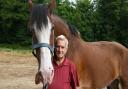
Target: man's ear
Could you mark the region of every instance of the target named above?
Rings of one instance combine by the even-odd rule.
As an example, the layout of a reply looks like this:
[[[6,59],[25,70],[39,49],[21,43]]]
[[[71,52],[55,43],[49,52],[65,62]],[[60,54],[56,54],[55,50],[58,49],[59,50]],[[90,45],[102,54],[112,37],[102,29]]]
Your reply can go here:
[[[29,10],[30,12],[32,9],[33,5],[32,0],[28,0]]]
[[[52,11],[55,9],[56,5],[56,0],[51,0],[48,6],[50,14],[52,14]]]

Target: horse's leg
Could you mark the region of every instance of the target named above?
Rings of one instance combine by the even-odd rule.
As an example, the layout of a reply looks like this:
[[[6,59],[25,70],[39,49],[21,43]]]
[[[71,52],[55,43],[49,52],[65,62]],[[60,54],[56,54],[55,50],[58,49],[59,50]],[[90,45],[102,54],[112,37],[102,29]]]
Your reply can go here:
[[[121,62],[121,75],[120,76],[122,89],[128,89],[128,51],[127,49],[124,53],[124,59],[123,59],[119,62]]]
[[[119,89],[119,83],[120,83],[119,79],[115,79],[111,84],[107,86],[107,89]]]

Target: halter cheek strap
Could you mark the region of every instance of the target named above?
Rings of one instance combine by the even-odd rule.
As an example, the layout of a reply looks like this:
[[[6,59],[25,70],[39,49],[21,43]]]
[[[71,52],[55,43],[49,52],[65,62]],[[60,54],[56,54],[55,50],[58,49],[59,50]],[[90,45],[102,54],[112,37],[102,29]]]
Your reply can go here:
[[[45,47],[49,48],[50,51],[53,57],[54,53],[54,47],[52,47],[47,43],[40,43],[38,44],[33,44],[32,46],[32,50],[33,48],[32,52],[35,57],[37,57],[37,56],[34,51],[34,49],[41,48],[41,47]]]

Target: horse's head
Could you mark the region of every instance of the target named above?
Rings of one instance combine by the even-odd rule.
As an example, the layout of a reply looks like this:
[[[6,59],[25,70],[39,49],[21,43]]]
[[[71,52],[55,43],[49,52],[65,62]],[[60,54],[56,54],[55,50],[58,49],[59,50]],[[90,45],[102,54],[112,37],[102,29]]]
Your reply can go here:
[[[52,80],[54,69],[52,63],[53,49],[54,39],[53,35],[54,36],[53,26],[51,18],[51,12],[53,8],[55,5],[55,1],[53,0],[51,0],[51,4],[50,2],[49,6],[38,4],[40,5],[33,5],[31,0],[29,0],[29,5],[31,14],[29,22],[29,28],[32,34],[32,43],[33,53],[36,57],[38,61],[39,67],[38,66],[38,71],[35,83],[38,84],[41,80],[43,84],[50,83]]]

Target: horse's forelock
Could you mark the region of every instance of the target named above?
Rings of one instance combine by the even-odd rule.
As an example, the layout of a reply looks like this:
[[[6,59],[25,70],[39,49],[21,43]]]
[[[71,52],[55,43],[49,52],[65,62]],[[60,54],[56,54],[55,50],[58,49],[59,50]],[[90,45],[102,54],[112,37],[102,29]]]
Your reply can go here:
[[[42,25],[44,25],[46,27],[48,23],[47,17],[48,15],[48,7],[46,5],[42,5],[41,4],[33,6],[30,19],[30,27],[31,27],[36,23],[38,29],[41,29]]]

